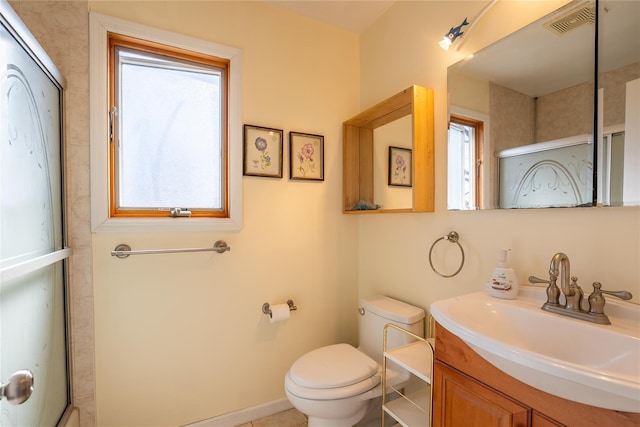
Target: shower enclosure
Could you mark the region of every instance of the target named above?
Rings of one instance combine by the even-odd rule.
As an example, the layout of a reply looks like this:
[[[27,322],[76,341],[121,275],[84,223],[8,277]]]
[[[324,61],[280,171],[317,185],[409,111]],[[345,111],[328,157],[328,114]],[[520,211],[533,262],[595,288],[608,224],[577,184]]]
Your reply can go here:
[[[63,79],[54,65],[8,4],[4,0],[0,4],[0,110],[0,384],[0,426],[56,426],[70,403],[66,303],[66,264],[71,250],[66,247],[63,211],[62,119]]]

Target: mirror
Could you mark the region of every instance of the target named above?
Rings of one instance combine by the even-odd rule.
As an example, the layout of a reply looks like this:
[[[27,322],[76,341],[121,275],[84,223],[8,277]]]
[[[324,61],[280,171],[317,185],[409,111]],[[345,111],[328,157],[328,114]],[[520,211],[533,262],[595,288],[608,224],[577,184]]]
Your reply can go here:
[[[412,149],[412,124],[410,114],[373,130],[374,147],[373,158],[373,186],[374,190],[373,197],[375,203],[387,209],[412,209],[412,186],[410,173],[411,169],[405,162],[407,155],[402,155]],[[395,148],[401,155],[394,158]]]
[[[599,0],[598,67],[598,183],[598,203],[608,206],[621,206],[640,205],[640,178],[638,165],[640,165],[640,1]]]
[[[594,138],[595,24],[595,1],[573,2],[448,68],[448,82],[450,117],[448,157],[448,208],[453,210],[474,209],[590,206],[594,199],[593,162],[595,150]]]
[[[343,214],[407,212],[434,212],[434,146],[433,91],[415,85],[368,109],[343,123]]]

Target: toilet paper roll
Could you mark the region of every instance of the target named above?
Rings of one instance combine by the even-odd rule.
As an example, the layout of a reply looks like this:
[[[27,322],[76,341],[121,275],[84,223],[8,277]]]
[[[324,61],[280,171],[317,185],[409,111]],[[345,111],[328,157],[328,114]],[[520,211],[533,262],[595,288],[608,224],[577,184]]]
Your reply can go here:
[[[290,310],[288,304],[276,304],[269,307],[271,311],[270,319],[270,323],[274,323],[287,320],[290,316]]]

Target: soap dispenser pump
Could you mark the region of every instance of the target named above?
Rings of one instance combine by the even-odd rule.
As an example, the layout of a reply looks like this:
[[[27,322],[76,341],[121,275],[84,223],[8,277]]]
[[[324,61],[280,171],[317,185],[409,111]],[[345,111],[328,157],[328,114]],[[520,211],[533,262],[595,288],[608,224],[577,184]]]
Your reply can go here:
[[[500,252],[499,261],[489,281],[488,288],[489,294],[494,297],[505,299],[515,299],[517,296],[519,287],[516,275],[514,271],[511,267],[508,261],[508,249],[501,249]]]

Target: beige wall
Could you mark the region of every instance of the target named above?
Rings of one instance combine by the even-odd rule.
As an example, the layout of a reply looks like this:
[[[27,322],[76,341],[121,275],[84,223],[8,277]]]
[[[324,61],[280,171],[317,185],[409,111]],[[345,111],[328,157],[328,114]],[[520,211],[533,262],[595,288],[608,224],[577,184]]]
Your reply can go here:
[[[491,125],[490,129],[491,153],[493,160],[500,151],[518,146],[531,144],[535,142],[535,103],[534,99],[524,94],[494,83],[490,82],[490,109]]]
[[[447,79],[449,107],[457,107],[488,115],[490,112],[490,85],[488,81],[484,80],[480,80],[464,74],[451,72],[447,74]]]
[[[462,52],[443,52],[436,43],[449,26],[480,11],[484,2],[402,2],[393,7],[382,21],[361,38],[254,2],[119,2],[89,3],[92,10],[243,49],[243,122],[325,135],[325,183],[311,183],[244,177],[244,228],[240,233],[172,234],[89,234],[88,57],[87,2],[18,0],[11,3],[67,77],[66,108],[67,166],[70,243],[74,248],[71,276],[73,393],[83,426],[179,425],[283,398],[283,375],[296,357],[315,346],[341,341],[356,343],[357,317],[354,311],[359,296],[382,292],[427,308],[434,300],[481,289],[495,262],[499,247],[513,248],[511,259],[522,283],[530,273],[545,276],[551,256],[560,249],[570,256],[573,270],[585,288],[596,279],[610,289],[627,289],[640,294],[640,212],[639,208],[576,209],[465,212],[446,212],[446,68],[468,51],[475,50],[543,13],[550,3],[499,2],[474,29]],[[412,84],[433,88],[436,96],[436,212],[431,214],[341,215],[341,121]],[[458,231],[467,256],[464,270],[453,279],[442,279],[430,270],[427,257],[432,241],[452,230]],[[226,239],[233,251],[223,254],[183,254],[115,259],[108,254],[118,242],[137,248],[208,246],[218,239]],[[281,302],[291,297],[299,308],[288,322],[271,326],[260,310],[262,302]],[[446,260],[436,260],[442,269],[456,268],[456,252]]]
[[[320,345],[342,341],[357,343],[357,218],[341,215],[341,122],[358,112],[358,36],[253,2],[143,2],[13,1],[13,6],[67,78],[66,105],[67,165],[70,244],[75,249],[71,264],[71,301],[74,404],[80,407],[81,426],[170,426],[181,425],[284,398],[283,380],[286,370],[299,355]],[[288,148],[284,152],[285,179],[244,178],[244,228],[240,233],[142,234],[90,234],[88,108],[88,8],[99,12],[243,49],[243,122],[251,124],[325,135],[325,182],[288,181]],[[126,242],[134,248],[154,248],[208,246],[218,239],[225,239],[233,249],[228,254],[183,254],[117,259],[109,254],[116,244]],[[288,322],[272,325],[261,311],[263,302],[280,303],[291,297],[299,308]]]
[[[289,181],[288,176],[288,147],[285,151],[284,179],[243,178],[243,229],[240,233],[148,234],[97,234],[93,236],[95,307],[97,420],[100,426],[180,425],[284,398],[283,382],[285,373],[296,358],[314,347],[339,341],[357,342],[357,219],[341,215],[341,122],[358,111],[358,38],[354,34],[304,19],[257,2],[90,2],[93,11],[235,47],[243,50],[243,123],[284,129],[287,143],[289,130],[325,135],[325,182]],[[199,247],[212,245],[217,239],[225,239],[232,249],[229,253],[160,255],[119,260],[108,253],[119,243],[127,243],[136,248]],[[262,303],[282,303],[291,298],[299,308],[286,323],[271,324],[261,310]]]
[[[593,134],[593,95],[594,85],[590,83],[584,83],[568,88],[538,98],[536,104],[535,121],[535,142],[542,142],[579,135]]]
[[[598,83],[600,88],[604,89],[604,97],[603,101],[604,105],[604,127],[619,125],[625,122],[626,83],[635,79],[640,78],[640,62],[636,62],[611,71],[600,73]]]
[[[451,25],[457,24],[464,16],[473,17],[486,2],[465,2],[402,2],[397,4],[373,27],[361,37],[361,99],[365,107],[375,101],[372,97],[382,97],[412,83],[432,88],[435,95],[436,212],[431,214],[368,215],[361,217],[359,227],[359,295],[367,295],[380,292],[409,301],[427,309],[431,303],[439,299],[481,290],[495,266],[500,248],[512,248],[510,259],[521,284],[526,283],[529,275],[543,277],[547,274],[551,257],[558,251],[565,252],[571,259],[571,273],[577,276],[583,288],[590,289],[592,281],[600,281],[611,290],[628,289],[635,294],[634,302],[640,299],[640,208],[593,208],[447,212],[446,206],[447,97],[446,84],[446,67],[497,38],[496,31],[511,32],[521,24],[539,18],[539,7],[556,8],[560,2],[499,2],[484,16],[460,51],[439,49],[437,42]],[[466,257],[465,266],[459,275],[449,279],[441,278],[431,270],[428,260],[429,248],[434,241],[452,230],[458,231]],[[433,261],[443,273],[453,273],[461,260],[455,245],[440,241],[442,256]],[[397,27],[391,42],[381,43],[390,27]]]

